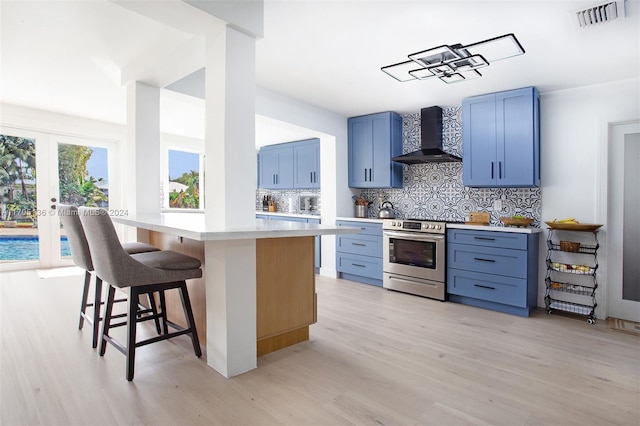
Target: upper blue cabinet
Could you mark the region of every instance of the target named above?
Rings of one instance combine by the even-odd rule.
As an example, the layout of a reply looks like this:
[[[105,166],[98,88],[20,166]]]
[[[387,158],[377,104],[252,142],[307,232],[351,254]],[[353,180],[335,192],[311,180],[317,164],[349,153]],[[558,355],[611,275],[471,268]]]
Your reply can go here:
[[[261,148],[258,157],[258,186],[265,189],[291,189],[295,188],[306,189],[320,189],[320,142],[318,138],[301,141],[266,146]]]
[[[267,189],[285,189],[293,187],[293,148],[288,146],[276,145],[261,147],[259,154],[259,164],[260,177],[259,181],[260,187]]]
[[[540,185],[540,145],[539,122],[539,93],[533,86],[514,90],[472,97],[464,99],[462,104],[463,124],[463,182],[465,186],[478,187],[534,187]]]
[[[306,141],[301,141],[294,144],[294,188],[305,189],[320,189],[320,143],[319,139],[311,139]]]
[[[363,116],[348,118],[348,183],[350,188],[402,188],[403,164],[391,161],[391,158],[402,154],[402,117],[395,112],[385,112]]]

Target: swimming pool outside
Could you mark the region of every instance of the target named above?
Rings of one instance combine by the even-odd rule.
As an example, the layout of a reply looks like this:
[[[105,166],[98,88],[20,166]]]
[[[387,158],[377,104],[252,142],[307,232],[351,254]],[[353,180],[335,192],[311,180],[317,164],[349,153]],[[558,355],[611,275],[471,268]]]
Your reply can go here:
[[[0,235],[0,261],[10,261],[37,260],[39,257],[39,239],[37,236],[29,235]],[[69,244],[66,236],[60,236],[61,254],[63,257],[70,256]]]

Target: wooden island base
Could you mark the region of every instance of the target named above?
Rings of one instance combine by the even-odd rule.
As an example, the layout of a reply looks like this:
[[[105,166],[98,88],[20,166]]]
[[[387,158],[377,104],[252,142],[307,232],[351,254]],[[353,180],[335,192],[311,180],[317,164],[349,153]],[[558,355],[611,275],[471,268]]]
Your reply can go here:
[[[309,326],[317,321],[316,310],[317,305],[315,289],[314,253],[315,246],[314,237],[267,238],[256,240],[256,315],[257,357],[309,339]],[[200,259],[204,266],[204,242],[153,231],[149,231],[138,229],[138,241],[146,241],[159,248],[177,251]],[[206,346],[206,304],[204,267],[203,278],[190,280],[187,283],[201,346]],[[169,291],[166,296],[168,317],[173,321],[186,326],[179,295]]]

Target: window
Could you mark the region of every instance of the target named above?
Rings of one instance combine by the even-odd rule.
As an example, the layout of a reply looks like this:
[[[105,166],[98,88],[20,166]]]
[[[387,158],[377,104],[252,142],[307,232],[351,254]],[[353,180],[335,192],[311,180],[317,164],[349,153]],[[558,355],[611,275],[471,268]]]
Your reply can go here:
[[[202,156],[197,153],[168,149],[168,204],[166,207],[172,208],[189,209],[204,209],[204,204],[201,196],[202,190],[200,176],[201,176]]]

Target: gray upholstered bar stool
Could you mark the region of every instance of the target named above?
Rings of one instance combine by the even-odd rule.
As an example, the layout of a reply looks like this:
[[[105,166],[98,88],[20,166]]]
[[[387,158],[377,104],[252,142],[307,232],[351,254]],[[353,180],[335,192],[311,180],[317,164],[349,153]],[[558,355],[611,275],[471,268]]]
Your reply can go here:
[[[198,358],[202,355],[186,283],[187,279],[202,277],[201,263],[198,259],[169,250],[136,254],[131,255],[123,249],[107,211],[103,209],[79,207],[79,215],[92,253],[100,253],[100,256],[94,256],[93,262],[97,275],[109,284],[109,288],[101,336],[100,355],[104,355],[109,342],[127,357],[126,375],[128,381],[134,378],[135,356],[135,348],[185,334],[190,335],[195,354]],[[160,301],[159,312],[163,322],[163,334],[141,341],[136,341],[137,323],[149,319],[148,317],[137,317],[136,312],[138,295],[158,292]],[[171,289],[179,289],[187,326],[184,328],[167,320],[164,292]],[[111,324],[115,289],[129,290],[126,322]],[[124,346],[110,335],[110,328],[127,325],[127,341]],[[168,333],[167,325],[178,331]]]
[[[92,347],[96,349],[99,335],[100,309],[102,302],[102,280],[96,274],[95,283],[95,293],[93,303],[89,302],[89,293],[92,273],[94,269],[91,255],[85,233],[78,215],[78,208],[72,205],[58,204],[57,208],[60,219],[66,232],[72,259],[77,266],[85,270],[85,277],[80,312],[79,327],[81,331],[85,320],[93,326]],[[123,243],[123,249],[131,254],[155,251],[160,251],[157,247],[143,243]],[[151,313],[153,315],[158,314],[155,301],[151,296],[148,300],[149,308],[140,305],[139,315]],[[156,318],[156,327],[159,335],[161,331],[158,318]],[[92,316],[87,315],[87,308],[94,307]]]

